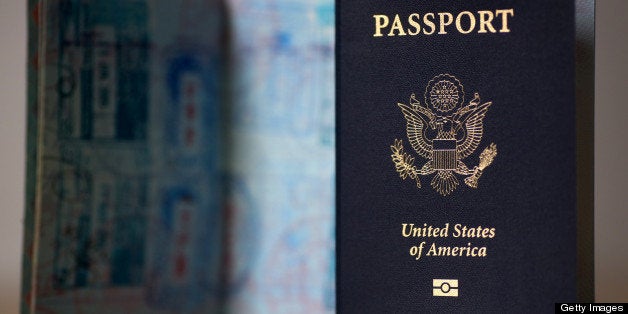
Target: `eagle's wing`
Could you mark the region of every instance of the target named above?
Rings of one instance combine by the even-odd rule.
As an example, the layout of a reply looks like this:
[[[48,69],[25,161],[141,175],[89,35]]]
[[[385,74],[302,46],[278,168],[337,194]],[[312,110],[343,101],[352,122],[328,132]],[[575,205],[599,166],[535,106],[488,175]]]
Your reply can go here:
[[[406,129],[408,138],[411,145],[418,154],[427,159],[431,159],[432,155],[432,141],[425,137],[425,130],[428,123],[434,119],[435,115],[427,108],[419,106],[415,110],[410,107],[400,103],[397,104],[401,109],[407,122],[407,126]]]
[[[458,158],[461,159],[465,158],[472,154],[478,146],[481,140],[483,132],[483,120],[492,102],[488,102],[481,105],[467,105],[471,110],[468,114],[464,114],[465,118],[458,122],[464,123],[464,131],[465,135],[462,139],[458,140],[457,146]],[[471,109],[473,106],[477,106],[475,109]]]

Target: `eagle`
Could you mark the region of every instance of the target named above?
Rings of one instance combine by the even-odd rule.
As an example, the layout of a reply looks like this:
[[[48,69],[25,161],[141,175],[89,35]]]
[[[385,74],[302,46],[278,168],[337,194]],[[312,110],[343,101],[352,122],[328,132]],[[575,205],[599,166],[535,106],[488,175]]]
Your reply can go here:
[[[459,184],[458,180],[454,174],[477,176],[474,186],[473,180],[465,181],[469,185],[473,187],[477,186],[478,172],[490,164],[496,153],[495,144],[490,145],[491,151],[482,153],[480,165],[470,170],[462,160],[474,153],[480,143],[483,133],[483,120],[492,102],[481,103],[479,94],[476,92],[473,99],[466,105],[448,115],[442,115],[436,114],[429,108],[420,104],[413,93],[410,98],[410,105],[398,103],[406,121],[406,131],[408,139],[412,147],[417,154],[428,160],[420,169],[416,169],[414,174],[420,187],[417,174],[426,175],[436,173],[431,182],[431,186],[443,196],[450,194]]]

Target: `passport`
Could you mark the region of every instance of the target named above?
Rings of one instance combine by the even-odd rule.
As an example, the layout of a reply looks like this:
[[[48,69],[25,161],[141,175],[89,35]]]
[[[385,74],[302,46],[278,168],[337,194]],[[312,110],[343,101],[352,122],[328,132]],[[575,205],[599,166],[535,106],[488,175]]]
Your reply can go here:
[[[29,0],[28,122],[26,199],[21,311],[31,313],[327,313],[335,312],[334,176],[334,5],[332,0],[213,0],[209,1],[133,0]]]
[[[342,313],[374,312],[414,313],[461,312],[552,312],[555,302],[593,300],[592,181],[593,4],[589,1],[380,1],[358,2],[337,1],[337,246],[337,309]]]

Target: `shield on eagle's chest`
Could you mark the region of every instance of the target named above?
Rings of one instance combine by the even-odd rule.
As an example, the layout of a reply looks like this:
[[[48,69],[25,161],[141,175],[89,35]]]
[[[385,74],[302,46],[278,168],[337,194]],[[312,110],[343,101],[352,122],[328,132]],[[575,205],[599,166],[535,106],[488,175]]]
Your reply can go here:
[[[455,170],[457,166],[457,141],[454,139],[434,139],[433,142],[433,151],[432,158],[433,168],[436,170]]]

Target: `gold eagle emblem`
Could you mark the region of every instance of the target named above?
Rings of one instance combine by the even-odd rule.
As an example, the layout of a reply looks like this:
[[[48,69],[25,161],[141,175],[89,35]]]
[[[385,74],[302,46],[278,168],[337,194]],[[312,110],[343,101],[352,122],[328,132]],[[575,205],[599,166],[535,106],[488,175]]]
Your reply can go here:
[[[497,153],[496,145],[492,143],[481,152],[479,165],[470,169],[462,160],[473,154],[479,145],[483,135],[483,120],[492,102],[481,103],[479,93],[474,93],[473,99],[465,106],[461,106],[464,102],[464,88],[457,78],[449,74],[440,74],[433,78],[427,85],[424,96],[425,106],[416,99],[415,93],[410,96],[409,105],[397,103],[406,120],[406,131],[408,140],[417,154],[428,160],[421,168],[414,167],[414,157],[404,151],[402,140],[396,139],[391,147],[392,152],[391,156],[397,171],[402,179],[410,178],[416,181],[417,188],[421,188],[420,176],[435,174],[431,181],[431,186],[439,193],[444,196],[448,195],[456,189],[459,184],[456,175],[468,176],[463,181],[470,187],[477,188],[479,179],[484,169],[492,163]]]

